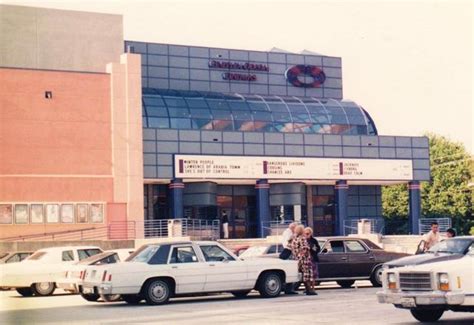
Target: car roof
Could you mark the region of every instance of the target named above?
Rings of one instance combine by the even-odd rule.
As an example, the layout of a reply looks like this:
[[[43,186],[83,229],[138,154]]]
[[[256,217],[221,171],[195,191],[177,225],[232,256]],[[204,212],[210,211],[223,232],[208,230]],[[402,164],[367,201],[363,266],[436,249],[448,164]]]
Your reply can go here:
[[[56,247],[52,247],[40,249],[35,252],[51,252],[61,250],[87,249],[98,249],[102,250],[100,247],[96,246],[60,246]]]

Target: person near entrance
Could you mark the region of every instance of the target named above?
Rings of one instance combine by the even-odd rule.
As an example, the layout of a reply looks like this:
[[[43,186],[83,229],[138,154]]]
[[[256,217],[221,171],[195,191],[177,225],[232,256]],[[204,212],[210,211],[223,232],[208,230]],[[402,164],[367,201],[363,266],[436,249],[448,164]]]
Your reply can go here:
[[[428,250],[440,241],[439,224],[435,221],[434,220],[431,224],[431,231],[426,234],[423,239],[424,241],[424,249],[422,250],[426,251]]]
[[[224,239],[228,239],[229,237],[229,220],[227,214],[225,210],[223,210],[222,213],[221,218],[222,228]]]
[[[307,240],[304,235],[304,228],[302,225],[298,225],[295,229],[295,238],[291,241],[290,246],[294,257],[298,262],[298,267],[299,271],[303,274],[303,282],[305,286],[305,291],[306,295],[317,295],[317,293],[313,290],[311,286],[314,281],[314,277],[312,265],[312,259],[310,246]]]

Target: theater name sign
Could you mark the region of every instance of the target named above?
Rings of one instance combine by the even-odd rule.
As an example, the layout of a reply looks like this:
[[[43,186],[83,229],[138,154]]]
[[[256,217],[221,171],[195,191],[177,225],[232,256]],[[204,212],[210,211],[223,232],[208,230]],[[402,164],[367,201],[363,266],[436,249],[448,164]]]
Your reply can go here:
[[[175,178],[195,178],[234,179],[287,179],[340,180],[380,180],[405,181],[413,179],[412,160],[354,159],[322,158],[271,157],[225,156],[185,155],[174,155],[174,164]]]

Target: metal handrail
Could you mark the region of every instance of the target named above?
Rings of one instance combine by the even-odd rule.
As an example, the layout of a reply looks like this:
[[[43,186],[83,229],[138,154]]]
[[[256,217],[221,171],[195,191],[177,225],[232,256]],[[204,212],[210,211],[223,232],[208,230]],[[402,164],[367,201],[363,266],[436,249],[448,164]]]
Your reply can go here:
[[[86,228],[70,230],[60,231],[56,232],[42,233],[26,235],[8,237],[0,238],[0,242],[1,241],[24,240],[27,239],[39,237],[53,236],[57,235],[66,234],[77,233],[81,233],[85,231],[88,231],[98,229],[98,227],[92,227],[90,228]]]

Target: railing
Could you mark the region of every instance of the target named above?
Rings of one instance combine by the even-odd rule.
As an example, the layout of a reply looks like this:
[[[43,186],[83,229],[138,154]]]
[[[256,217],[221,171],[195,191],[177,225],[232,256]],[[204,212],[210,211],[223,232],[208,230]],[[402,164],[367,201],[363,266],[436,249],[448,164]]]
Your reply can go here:
[[[262,222],[262,227],[264,234],[265,238],[267,236],[281,236],[286,229],[287,229],[289,224],[294,222],[298,224],[302,223],[297,221],[291,220],[285,220],[283,221],[276,221]]]
[[[452,222],[451,218],[445,217],[447,218],[423,218],[419,219],[419,233],[420,235],[428,233],[431,229],[431,223],[434,222],[434,221],[438,223],[439,227],[439,232],[442,233],[446,232],[447,229],[451,228],[452,224]]]
[[[344,222],[344,235],[355,234],[357,234],[359,229],[359,221],[362,220],[368,220],[366,221],[370,223],[370,233],[382,233],[385,225],[384,219],[382,218],[363,218],[359,219],[346,219]]]
[[[108,225],[104,226],[53,232],[32,234],[12,237],[0,238],[0,241],[42,241],[46,240],[53,241],[71,241],[94,240],[123,240],[141,238],[156,238],[189,237],[194,240],[214,240],[220,237],[220,225],[219,220],[181,219],[166,219],[162,220],[155,220],[140,222],[131,221],[123,222],[113,222]],[[143,228],[144,234],[139,236],[136,230],[139,226]]]

